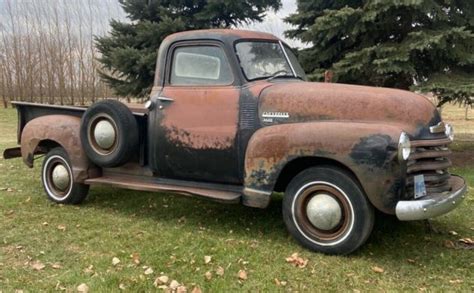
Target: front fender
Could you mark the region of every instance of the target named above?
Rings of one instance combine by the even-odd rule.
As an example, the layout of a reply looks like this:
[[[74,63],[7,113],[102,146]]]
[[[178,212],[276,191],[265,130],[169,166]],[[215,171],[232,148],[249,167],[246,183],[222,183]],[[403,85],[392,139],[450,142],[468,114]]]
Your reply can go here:
[[[81,118],[67,115],[48,115],[33,119],[25,125],[21,135],[21,152],[23,160],[28,167],[33,167],[34,155],[40,142],[47,140],[52,141],[60,145],[65,149],[69,156],[72,166],[73,175],[76,182],[82,182],[88,178],[88,170],[92,165],[83,150],[80,138],[80,132]]]
[[[269,197],[283,168],[290,162],[298,158],[307,157],[323,158],[335,161],[347,167],[357,178],[372,204],[380,210],[393,214],[396,203],[399,199],[402,174],[400,166],[396,158],[398,141],[402,129],[407,129],[408,125],[372,123],[360,123],[336,121],[315,122],[284,124],[271,126],[260,129],[253,135],[247,147],[245,160],[244,193],[244,203],[253,206],[258,206],[264,201],[265,195]]]

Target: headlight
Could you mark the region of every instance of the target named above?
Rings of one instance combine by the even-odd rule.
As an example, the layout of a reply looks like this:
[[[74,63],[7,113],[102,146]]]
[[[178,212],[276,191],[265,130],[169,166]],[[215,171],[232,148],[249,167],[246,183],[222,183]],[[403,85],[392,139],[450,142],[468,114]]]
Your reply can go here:
[[[448,138],[452,141],[454,140],[454,132],[453,128],[450,124],[446,124],[445,127],[445,133]]]
[[[410,140],[408,136],[405,132],[402,132],[400,136],[398,147],[398,158],[401,163],[401,161],[405,161],[409,158],[411,151],[411,145]]]

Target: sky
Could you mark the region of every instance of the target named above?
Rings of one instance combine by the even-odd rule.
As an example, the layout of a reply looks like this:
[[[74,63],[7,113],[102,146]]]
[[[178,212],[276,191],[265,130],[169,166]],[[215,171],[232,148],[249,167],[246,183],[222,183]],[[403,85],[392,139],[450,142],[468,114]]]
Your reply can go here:
[[[43,9],[40,7],[59,7],[59,11],[65,7],[70,10],[73,15],[77,13],[89,14],[88,7],[93,7],[93,15],[90,19],[89,25],[101,35],[109,19],[113,18],[118,19],[125,19],[125,15],[117,0],[0,0],[0,31],[3,27],[8,29],[8,20],[9,6],[15,11],[15,15],[21,15],[22,11],[26,11],[24,7],[31,7],[29,9]],[[289,40],[284,37],[284,31],[291,27],[282,20],[296,9],[296,0],[282,0],[282,7],[278,12],[268,11],[267,15],[262,23],[254,23],[240,26],[241,28],[267,32],[271,33],[281,38],[291,45],[300,47],[303,45],[295,40]],[[42,5],[40,4],[53,1],[54,5]],[[24,19],[25,22],[33,20]]]
[[[282,4],[282,8],[277,12],[269,11],[267,15],[262,23],[255,23],[248,25],[243,26],[243,28],[253,30],[261,31],[271,33],[284,40],[290,45],[294,47],[301,47],[305,45],[296,40],[290,40],[284,37],[284,31],[292,27],[283,21],[284,18],[290,14],[296,11],[296,0],[281,0]]]

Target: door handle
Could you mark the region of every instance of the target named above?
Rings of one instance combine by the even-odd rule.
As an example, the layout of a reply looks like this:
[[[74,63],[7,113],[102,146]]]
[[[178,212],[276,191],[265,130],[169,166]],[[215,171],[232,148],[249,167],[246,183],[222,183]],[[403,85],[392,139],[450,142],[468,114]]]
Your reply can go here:
[[[174,99],[162,96],[159,96],[158,99],[159,100],[161,101],[172,102],[174,101]]]

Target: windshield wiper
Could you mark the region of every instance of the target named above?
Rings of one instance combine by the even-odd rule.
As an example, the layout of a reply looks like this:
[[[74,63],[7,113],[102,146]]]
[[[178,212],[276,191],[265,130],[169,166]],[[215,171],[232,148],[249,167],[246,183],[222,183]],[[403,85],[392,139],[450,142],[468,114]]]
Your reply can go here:
[[[270,81],[278,77],[286,77],[299,79],[304,81],[304,78],[298,75],[291,75],[285,70],[281,70],[274,73],[269,77],[268,76],[267,81]]]
[[[288,76],[288,77],[290,76],[289,73],[285,70],[281,70],[274,72],[271,76],[267,78],[267,81],[270,81],[278,77]],[[292,78],[294,76],[292,75],[291,75]]]

